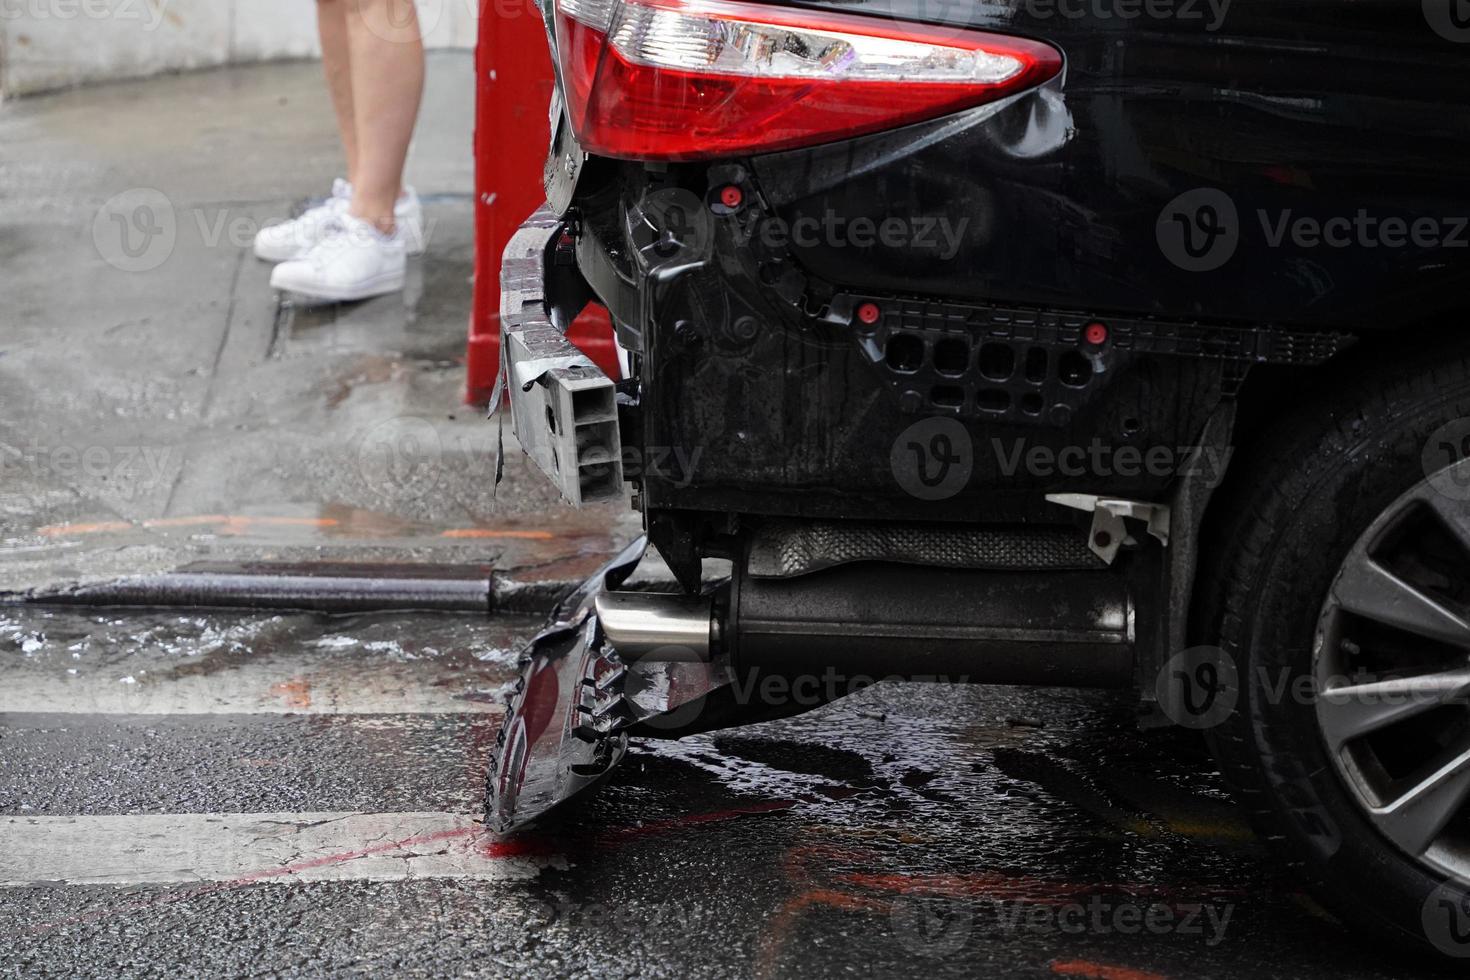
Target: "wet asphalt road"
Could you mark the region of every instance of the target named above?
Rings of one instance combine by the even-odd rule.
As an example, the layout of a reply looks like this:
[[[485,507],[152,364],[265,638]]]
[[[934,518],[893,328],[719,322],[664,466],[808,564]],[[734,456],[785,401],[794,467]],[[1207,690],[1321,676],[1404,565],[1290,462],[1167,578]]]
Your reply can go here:
[[[595,798],[512,842],[494,841],[475,827],[499,691],[534,621],[419,615],[329,616],[53,612],[0,610],[0,963],[9,974],[114,976],[366,974],[530,976],[1076,976],[1123,980],[1209,976],[1402,977],[1406,963],[1367,937],[1349,935],[1282,876],[1253,840],[1195,738],[1175,733],[1138,734],[1126,699],[1109,693],[881,685],[802,717],[674,743],[642,743]]]

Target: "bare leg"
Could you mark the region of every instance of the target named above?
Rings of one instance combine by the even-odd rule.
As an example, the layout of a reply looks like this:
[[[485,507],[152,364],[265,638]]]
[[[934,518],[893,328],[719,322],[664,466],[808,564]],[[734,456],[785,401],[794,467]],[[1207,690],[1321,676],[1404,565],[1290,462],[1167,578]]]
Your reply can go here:
[[[394,206],[402,190],[402,179],[406,156],[420,104],[424,77],[424,54],[413,0],[342,0],[348,4],[347,15],[353,109],[358,149],[351,213],[390,234],[394,228]]]
[[[347,7],[352,0],[318,0],[318,25],[325,74],[347,163],[347,180],[356,181],[358,153],[351,78],[347,20]]]

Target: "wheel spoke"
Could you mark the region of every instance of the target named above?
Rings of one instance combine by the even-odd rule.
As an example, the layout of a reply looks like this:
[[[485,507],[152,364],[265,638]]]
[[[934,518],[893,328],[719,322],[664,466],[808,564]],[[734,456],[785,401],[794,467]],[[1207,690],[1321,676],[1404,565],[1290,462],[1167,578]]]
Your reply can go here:
[[[1449,531],[1454,534],[1466,551],[1470,553],[1470,501],[1458,500],[1437,492],[1429,492],[1424,499]]]
[[[1470,667],[1455,670],[1359,684],[1350,684],[1326,689],[1318,699],[1317,713],[1324,736],[1334,752],[1347,742],[1379,730],[1470,694]]]
[[[1347,564],[1334,585],[1333,592],[1341,606],[1354,614],[1407,631],[1416,635],[1461,647],[1470,647],[1470,623],[1372,560],[1365,557]]]
[[[1395,550],[1413,549],[1417,553],[1404,559],[1404,566],[1425,567],[1433,577],[1463,575],[1461,570],[1446,570],[1446,544],[1455,543],[1470,557],[1470,501],[1453,500],[1427,479],[1384,510],[1360,536],[1332,585],[1317,634],[1323,645],[1313,671],[1319,685],[1314,712],[1333,767],[1379,832],[1417,862],[1442,873],[1448,861],[1460,875],[1470,863],[1436,843],[1448,834],[1461,835],[1470,797],[1470,735],[1465,730],[1470,704],[1470,609],[1458,598],[1441,597],[1434,586],[1416,584],[1399,571],[1375,560],[1373,547],[1412,521],[1415,534],[1397,533]],[[1381,644],[1399,665],[1387,675],[1370,668],[1379,658],[1371,650]],[[1426,537],[1417,533],[1428,509],[1444,532]],[[1377,630],[1358,628],[1369,621],[1401,634],[1379,642]],[[1392,676],[1412,669],[1422,672],[1408,676]]]
[[[1444,828],[1470,797],[1470,750],[1461,753],[1388,806],[1372,813],[1381,830],[1408,853],[1419,856],[1425,853]]]

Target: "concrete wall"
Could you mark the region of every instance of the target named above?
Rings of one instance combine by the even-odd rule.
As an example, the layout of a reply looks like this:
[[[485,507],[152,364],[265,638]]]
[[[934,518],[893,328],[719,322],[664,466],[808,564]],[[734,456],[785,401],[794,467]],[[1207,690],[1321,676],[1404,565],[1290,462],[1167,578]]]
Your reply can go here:
[[[160,72],[280,58],[317,56],[314,0],[0,0],[0,97],[30,94],[83,83],[144,76]],[[472,48],[475,42],[478,0],[415,0],[427,45],[434,48]]]

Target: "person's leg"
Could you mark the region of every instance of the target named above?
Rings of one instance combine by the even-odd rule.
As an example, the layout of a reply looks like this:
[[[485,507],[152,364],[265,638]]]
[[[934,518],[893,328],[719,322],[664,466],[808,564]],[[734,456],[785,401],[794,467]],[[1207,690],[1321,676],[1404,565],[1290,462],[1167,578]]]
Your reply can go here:
[[[347,165],[346,178],[355,182],[358,160],[358,149],[351,78],[351,64],[347,20],[347,7],[355,0],[318,0],[318,24],[325,76],[335,113]]]
[[[349,213],[371,223],[384,233],[395,230],[394,207],[401,192],[405,160],[420,104],[424,75],[424,55],[413,0],[340,0],[347,4],[347,25],[350,50],[351,92],[357,142],[357,164],[353,179],[353,197]]]
[[[334,109],[347,167],[346,180],[354,179],[358,157],[355,119],[351,87],[350,56],[347,23],[347,5],[353,0],[317,0],[318,26],[323,56],[324,73]],[[269,223],[255,235],[254,252],[259,259],[274,262],[288,262],[302,257],[336,226],[343,205],[341,181],[333,181],[331,196],[322,204],[309,208],[290,220]]]

